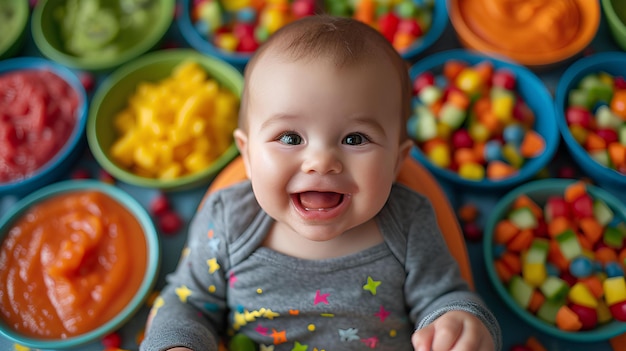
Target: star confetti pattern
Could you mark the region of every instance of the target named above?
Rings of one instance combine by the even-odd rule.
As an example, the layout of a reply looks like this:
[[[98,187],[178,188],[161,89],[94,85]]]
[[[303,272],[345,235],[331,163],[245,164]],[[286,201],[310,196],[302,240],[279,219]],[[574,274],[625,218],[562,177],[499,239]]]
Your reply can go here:
[[[375,296],[377,293],[377,289],[378,287],[381,283],[381,281],[376,281],[370,276],[368,276],[367,279],[367,283],[363,286],[363,290],[369,291],[371,294]]]
[[[328,298],[330,294],[328,293],[322,294],[319,289],[318,291],[317,289],[314,300],[314,305],[316,305],[320,303],[329,304],[328,299]]]
[[[188,298],[188,297],[192,295],[192,291],[187,287],[184,285],[181,286],[175,289],[176,294],[179,298],[182,303],[186,303]]]

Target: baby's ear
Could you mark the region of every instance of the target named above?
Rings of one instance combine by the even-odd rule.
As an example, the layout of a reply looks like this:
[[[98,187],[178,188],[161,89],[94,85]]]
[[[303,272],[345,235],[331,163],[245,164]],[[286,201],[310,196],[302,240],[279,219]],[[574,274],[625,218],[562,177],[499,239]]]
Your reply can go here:
[[[251,178],[250,171],[250,167],[248,147],[248,136],[246,132],[241,129],[236,129],[233,134],[235,141],[237,147],[243,160],[245,167],[246,175],[249,180]]]
[[[396,161],[395,170],[395,176],[397,177],[404,162],[414,144],[413,140],[409,139],[407,139],[401,143],[399,147],[398,158]]]

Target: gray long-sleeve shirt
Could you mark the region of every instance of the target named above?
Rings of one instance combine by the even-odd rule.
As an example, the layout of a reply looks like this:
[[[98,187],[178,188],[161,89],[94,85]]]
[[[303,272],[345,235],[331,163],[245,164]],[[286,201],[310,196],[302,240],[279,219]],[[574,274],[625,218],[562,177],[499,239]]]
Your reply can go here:
[[[182,345],[197,351],[216,350],[219,339],[237,333],[244,333],[258,345],[260,350],[412,350],[410,337],[414,330],[430,323],[449,310],[463,310],[475,314],[489,328],[498,351],[502,345],[498,323],[477,295],[469,290],[439,230],[431,204],[425,197],[399,185],[394,185],[389,200],[376,218],[384,239],[383,243],[352,255],[324,260],[305,260],[281,254],[261,245],[273,221],[259,206],[255,199],[249,181],[211,194],[201,205],[190,226],[188,241],[177,270],[168,276],[168,283],[155,303],[151,313],[153,320],[140,349],[144,351],[156,351]]]

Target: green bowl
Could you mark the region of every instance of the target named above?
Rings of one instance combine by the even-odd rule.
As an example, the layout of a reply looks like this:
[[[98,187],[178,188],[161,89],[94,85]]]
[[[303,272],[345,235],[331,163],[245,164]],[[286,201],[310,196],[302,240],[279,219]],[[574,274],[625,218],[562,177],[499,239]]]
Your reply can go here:
[[[30,13],[28,0],[0,0],[0,31],[3,35],[0,35],[0,59],[3,59],[15,56],[22,46],[23,46],[27,24]]]
[[[118,4],[131,2],[82,0],[39,0],[33,11],[31,25],[34,42],[43,55],[64,65],[74,68],[93,71],[102,71],[114,68],[149,51],[161,41],[173,20],[175,8],[175,0],[150,0],[147,4],[125,9]],[[94,2],[101,6],[96,10],[88,10]]]
[[[612,36],[616,43],[622,50],[626,50],[626,1],[620,0],[602,0],[601,4]]]
[[[17,332],[10,326],[0,319],[0,335],[18,344],[32,349],[59,350],[64,350],[94,342],[119,329],[133,317],[144,304],[155,286],[160,268],[161,252],[159,236],[151,218],[145,208],[130,195],[119,188],[96,180],[71,180],[52,184],[38,190],[21,199],[6,213],[0,219],[0,243],[8,233],[8,229],[29,209],[42,201],[73,192],[86,190],[99,192],[108,196],[126,208],[137,219],[143,230],[146,239],[147,255],[146,270],[141,283],[135,294],[124,308],[115,316],[95,329],[73,337],[57,339],[42,339],[29,337]]]
[[[578,342],[593,342],[602,341],[626,333],[626,323],[614,320],[590,330],[578,331],[563,331],[556,326],[544,321],[519,305],[509,293],[507,288],[497,274],[494,263],[494,258],[497,251],[494,241],[494,231],[498,221],[506,216],[515,200],[524,193],[542,207],[551,195],[563,195],[565,189],[576,181],[569,179],[544,179],[526,183],[513,189],[498,201],[490,213],[484,230],[483,249],[483,255],[488,276],[498,295],[511,310],[523,321],[552,337]],[[595,199],[601,199],[613,210],[615,217],[622,222],[626,221],[626,206],[613,195],[599,187],[587,184],[587,191]]]
[[[243,77],[241,73],[229,64],[221,60],[207,56],[191,49],[171,49],[154,52],[141,57],[120,67],[105,79],[94,94],[91,104],[87,124],[87,139],[89,147],[100,166],[117,179],[127,183],[142,187],[155,188],[166,191],[185,190],[208,184],[222,168],[226,165],[239,153],[234,142],[207,168],[201,171],[174,179],[166,180],[145,177],[137,175],[117,164],[111,156],[109,151],[111,146],[117,137],[113,124],[113,116],[124,109],[127,105],[128,98],[134,93],[138,83],[148,81],[155,82],[170,76],[174,67],[186,60],[193,60],[201,65],[207,71],[208,75],[240,98],[243,87]]]

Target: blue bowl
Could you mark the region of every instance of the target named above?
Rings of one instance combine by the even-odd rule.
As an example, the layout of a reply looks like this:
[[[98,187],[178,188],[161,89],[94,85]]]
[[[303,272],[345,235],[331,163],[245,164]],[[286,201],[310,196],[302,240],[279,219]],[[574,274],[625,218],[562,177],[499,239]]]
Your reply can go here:
[[[616,336],[626,333],[626,323],[614,320],[590,330],[573,332],[565,331],[540,319],[528,311],[519,306],[509,293],[497,273],[494,266],[494,229],[499,221],[507,214],[516,198],[524,194],[542,206],[551,195],[563,195],[564,190],[576,180],[566,179],[544,179],[527,183],[517,187],[504,195],[496,204],[490,213],[484,230],[483,247],[483,256],[489,279],[498,295],[511,310],[526,323],[547,334],[561,339],[582,342],[604,341]],[[614,213],[622,222],[626,221],[626,207],[622,202],[608,192],[598,187],[591,185],[587,185],[587,191],[592,197],[601,199],[612,209]]]
[[[93,330],[77,336],[64,339],[38,339],[22,335],[0,320],[0,334],[18,344],[34,349],[50,349],[63,350],[94,342],[122,327],[142,306],[154,287],[160,266],[161,252],[158,233],[147,211],[134,198],[124,191],[114,186],[94,180],[81,180],[77,181],[65,181],[56,183],[43,188],[25,197],[15,204],[0,220],[0,242],[7,234],[7,230],[32,206],[44,200],[72,192],[86,190],[100,192],[115,200],[133,214],[142,227],[145,236],[147,248],[147,260],[146,271],[140,286],[134,296],[124,308],[114,317],[107,322]]]
[[[544,139],[546,143],[544,152],[538,156],[527,160],[515,175],[499,180],[490,180],[486,178],[478,181],[462,178],[454,171],[440,167],[430,161],[424,154],[419,147],[412,148],[410,155],[427,167],[439,180],[464,189],[475,190],[489,190],[502,191],[513,187],[531,179],[549,164],[556,152],[559,142],[559,134],[551,95],[541,80],[527,68],[520,65],[485,55],[479,52],[462,49],[453,49],[432,54],[420,60],[410,68],[410,76],[412,81],[423,72],[429,71],[437,75],[442,74],[444,63],[450,60],[456,60],[463,61],[471,65],[487,61],[493,64],[494,70],[506,68],[514,73],[517,79],[517,91],[535,115],[535,123],[534,128]]]
[[[181,12],[177,19],[177,22],[182,35],[189,44],[198,51],[215,56],[242,70],[253,54],[247,53],[233,53],[222,50],[213,45],[206,37],[202,35],[194,25],[191,16],[193,0],[182,0]],[[432,0],[434,3],[433,16],[431,26],[428,32],[421,38],[417,40],[400,55],[407,60],[412,59],[436,43],[448,25],[448,16],[446,0]],[[417,3],[422,3],[424,0],[413,0]]]
[[[566,69],[558,83],[555,98],[555,110],[558,124],[561,135],[569,152],[574,160],[582,169],[582,171],[600,185],[610,187],[619,187],[623,188],[626,184],[626,175],[603,165],[594,160],[584,148],[575,140],[570,131],[565,118],[565,112],[568,102],[568,95],[569,91],[577,86],[582,78],[587,75],[593,73],[605,72],[612,75],[626,77],[626,52],[604,52],[585,57],[577,61]]]
[[[66,174],[82,153],[86,144],[85,131],[87,119],[88,104],[86,92],[78,77],[74,72],[59,64],[43,58],[29,57],[22,57],[0,61],[0,75],[14,71],[23,70],[49,70],[65,80],[76,92],[80,101],[77,111],[76,124],[73,131],[68,140],[55,156],[28,177],[22,179],[9,182],[0,183],[0,196],[5,195],[23,196],[48,184],[59,179]]]

